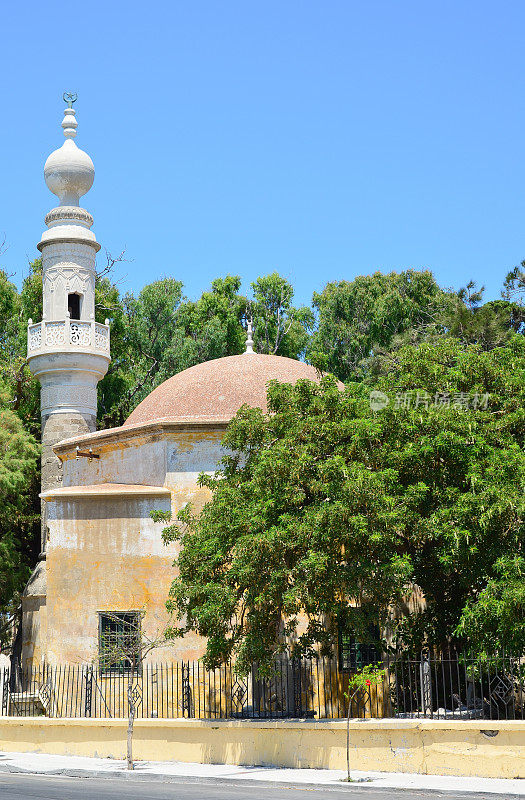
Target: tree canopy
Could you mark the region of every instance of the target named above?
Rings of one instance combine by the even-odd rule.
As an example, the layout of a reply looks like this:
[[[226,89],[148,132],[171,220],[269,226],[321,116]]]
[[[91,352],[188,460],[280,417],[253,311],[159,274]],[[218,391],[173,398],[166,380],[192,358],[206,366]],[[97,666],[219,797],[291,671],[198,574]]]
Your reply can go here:
[[[389,350],[396,337],[409,331],[436,330],[441,333],[445,331],[445,321],[454,301],[454,292],[442,290],[429,271],[408,270],[403,272],[384,274],[377,272],[371,275],[358,277],[353,281],[328,282],[321,293],[314,292],[313,304],[318,314],[318,324],[308,347],[308,356],[316,366],[334,373],[343,381],[360,378],[366,371],[370,358],[385,350]]]
[[[199,515],[187,507],[179,514],[179,522],[164,529],[166,541],[180,540],[181,549],[168,605],[183,622],[171,632],[178,636],[191,629],[207,637],[206,662],[211,667],[233,655],[246,670],[253,661],[269,664],[274,654],[285,647],[292,655],[331,647],[337,623],[366,631],[373,619],[398,642],[420,648],[425,643],[442,644],[474,631],[473,618],[501,573],[501,557],[512,558],[525,545],[524,512],[525,467],[524,438],[525,339],[517,335],[505,345],[487,352],[449,337],[436,344],[407,345],[398,355],[397,368],[375,386],[390,401],[381,411],[371,409],[370,390],[364,383],[351,382],[341,391],[330,377],[318,384],[300,380],[296,386],[273,384],[269,391],[269,415],[244,406],[233,420],[222,442],[228,451],[216,476],[200,475],[200,483],[211,490],[212,498]],[[392,614],[416,583],[426,598],[425,609],[410,616]]]

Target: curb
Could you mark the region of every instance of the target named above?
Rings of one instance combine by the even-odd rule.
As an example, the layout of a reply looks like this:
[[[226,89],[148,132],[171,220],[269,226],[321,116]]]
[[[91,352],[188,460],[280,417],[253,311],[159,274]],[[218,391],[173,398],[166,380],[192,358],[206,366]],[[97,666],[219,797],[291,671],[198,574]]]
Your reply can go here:
[[[507,798],[524,798],[523,794],[509,793],[505,795],[486,791],[478,792],[459,792],[454,789],[432,789],[413,787],[408,788],[396,787],[374,786],[374,780],[357,781],[353,784],[339,785],[335,783],[296,783],[284,781],[269,781],[248,778],[238,779],[222,777],[213,777],[174,775],[162,773],[142,773],[135,771],[123,771],[115,772],[75,769],[59,769],[42,772],[4,765],[0,765],[0,774],[18,774],[28,776],[85,778],[106,780],[117,779],[140,782],[146,782],[235,787],[274,789],[315,790],[334,793],[359,792],[361,787],[371,789],[377,793],[392,797],[419,793],[423,796],[436,797],[450,796],[454,800],[476,800],[481,797],[485,800],[507,800]]]
[[[1,765],[0,774],[9,774],[36,775],[43,777],[63,777],[105,779],[118,779],[142,782],[158,782],[182,784],[218,785],[231,787],[238,786],[263,788],[272,789],[270,788],[317,790],[336,792],[359,791],[357,785],[320,784],[314,783],[294,783],[283,781],[268,781],[248,778],[242,779],[219,777],[213,777],[174,775],[159,773],[141,773],[134,770],[130,771],[108,772],[104,771],[72,769],[60,769],[41,772]],[[389,787],[374,787],[377,792],[388,793],[395,791],[407,792],[405,789],[395,790]],[[358,782],[372,789],[373,781]],[[456,795],[454,799],[463,800],[463,796]],[[497,797],[502,800],[501,796],[491,794],[491,797]]]

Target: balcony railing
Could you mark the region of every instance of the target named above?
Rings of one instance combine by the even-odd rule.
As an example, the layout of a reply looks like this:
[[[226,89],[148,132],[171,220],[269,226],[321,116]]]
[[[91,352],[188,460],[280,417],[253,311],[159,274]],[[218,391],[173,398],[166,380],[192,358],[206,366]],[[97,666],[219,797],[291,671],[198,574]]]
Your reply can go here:
[[[110,340],[109,319],[103,324],[93,321],[87,321],[73,320],[68,317],[62,320],[45,321],[34,323],[30,319],[28,326],[28,355],[33,355],[40,351],[51,349],[55,350],[83,348],[99,351],[109,355],[110,349]]]

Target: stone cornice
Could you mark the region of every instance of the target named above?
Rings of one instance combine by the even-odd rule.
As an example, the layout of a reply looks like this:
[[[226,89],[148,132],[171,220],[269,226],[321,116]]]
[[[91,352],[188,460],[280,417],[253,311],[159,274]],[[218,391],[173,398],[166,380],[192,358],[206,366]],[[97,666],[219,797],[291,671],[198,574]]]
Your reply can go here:
[[[86,228],[91,228],[94,222],[93,217],[88,211],[80,207],[72,206],[58,206],[48,212],[45,218],[45,224],[48,226],[63,220],[76,220],[84,224]]]
[[[54,451],[62,460],[69,455],[75,455],[77,446],[81,447],[91,446],[96,453],[96,447],[126,442],[138,438],[148,438],[164,433],[169,433],[183,431],[210,430],[225,431],[230,420],[229,418],[213,417],[200,419],[179,417],[155,420],[154,422],[142,423],[134,425],[125,425],[115,428],[103,430],[62,441],[53,446]]]
[[[91,246],[97,253],[102,246],[94,239],[87,238],[87,233],[91,233],[85,229],[79,227],[75,228],[72,225],[72,234],[67,236],[47,237],[44,234],[41,241],[36,245],[40,252],[48,245],[55,244],[74,244],[79,243]],[[50,228],[48,234],[61,229],[57,228]],[[84,235],[77,235],[77,231],[84,231]]]
[[[155,496],[170,497],[170,490],[165,487],[150,485],[123,484],[103,483],[101,484],[63,487],[42,492],[39,497],[47,501],[54,500],[62,500],[66,501],[72,498],[80,499],[85,498],[118,497],[136,497]]]

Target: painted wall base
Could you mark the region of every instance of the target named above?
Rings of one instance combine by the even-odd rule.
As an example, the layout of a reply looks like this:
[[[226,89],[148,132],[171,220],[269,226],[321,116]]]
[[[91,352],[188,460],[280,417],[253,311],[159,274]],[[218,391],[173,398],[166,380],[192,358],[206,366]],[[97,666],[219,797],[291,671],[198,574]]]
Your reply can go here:
[[[353,769],[428,774],[508,778],[525,778],[525,722],[484,721],[352,720],[351,725],[351,765]],[[344,721],[239,721],[178,719],[174,720],[148,719],[135,722],[134,753],[136,759],[248,765],[271,765],[281,767],[346,769],[346,727]],[[40,752],[49,754],[125,758],[126,720],[23,718],[0,718],[0,752]]]

